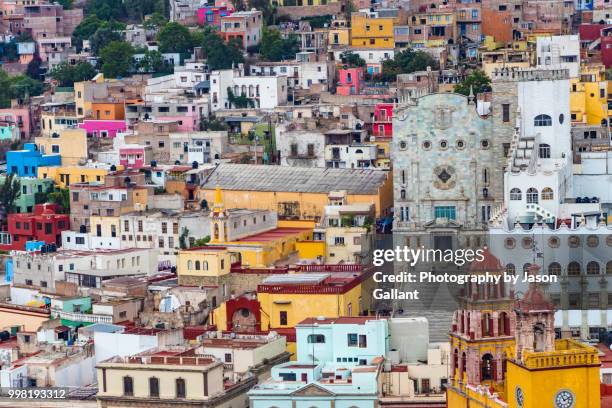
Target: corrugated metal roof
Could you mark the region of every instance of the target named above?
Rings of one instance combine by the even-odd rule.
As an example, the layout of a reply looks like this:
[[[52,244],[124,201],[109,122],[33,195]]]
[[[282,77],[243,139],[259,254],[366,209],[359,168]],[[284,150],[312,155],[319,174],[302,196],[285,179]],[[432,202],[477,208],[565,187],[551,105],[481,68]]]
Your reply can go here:
[[[259,191],[299,192],[314,193],[327,193],[331,191],[346,190],[348,194],[376,194],[390,174],[382,170],[360,169],[308,168],[268,165],[230,164],[223,163],[219,165],[216,169],[202,186],[206,189],[214,189],[217,184],[224,190]]]

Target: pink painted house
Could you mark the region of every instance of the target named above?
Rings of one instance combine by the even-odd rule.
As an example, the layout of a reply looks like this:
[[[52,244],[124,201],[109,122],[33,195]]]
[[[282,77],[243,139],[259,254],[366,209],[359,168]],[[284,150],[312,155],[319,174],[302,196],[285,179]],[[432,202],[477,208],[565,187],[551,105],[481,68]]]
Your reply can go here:
[[[190,132],[199,131],[200,121],[200,115],[195,112],[188,112],[183,115],[179,116],[170,115],[166,116],[162,116],[158,115],[154,118],[157,120],[164,121],[170,121],[177,122],[177,131]]]
[[[79,128],[85,129],[88,136],[98,137],[105,138],[114,138],[118,132],[125,132],[127,127],[125,120],[84,120],[83,123],[79,124]]]
[[[123,166],[127,169],[139,169],[144,167],[148,161],[151,154],[151,146],[145,146],[137,145],[131,144],[133,145],[126,145],[119,148],[119,164]]]
[[[364,85],[364,71],[362,67],[358,67],[354,68],[338,69],[339,79],[336,89],[336,94],[346,96],[353,95],[359,95]]]
[[[16,106],[11,108],[0,109],[0,120],[4,120],[15,123],[19,129],[20,138],[25,139],[30,138],[33,126],[31,122],[31,118],[30,109],[25,107]]]
[[[233,8],[228,9],[227,7],[216,7],[206,6],[198,9],[197,12],[197,18],[199,26],[210,25],[215,27],[219,30],[221,27],[221,18],[229,15],[233,12]]]

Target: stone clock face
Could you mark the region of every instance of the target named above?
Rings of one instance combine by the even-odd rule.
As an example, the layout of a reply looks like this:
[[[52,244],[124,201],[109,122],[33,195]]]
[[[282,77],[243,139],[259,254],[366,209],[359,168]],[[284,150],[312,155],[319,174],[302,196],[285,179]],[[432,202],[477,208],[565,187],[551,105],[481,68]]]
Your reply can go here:
[[[515,397],[517,404],[519,407],[523,407],[524,403],[524,394],[522,388],[519,386],[517,386],[515,392]]]
[[[570,408],[574,407],[575,399],[574,395],[571,391],[565,390],[560,390],[556,395],[554,400],[555,408]]]

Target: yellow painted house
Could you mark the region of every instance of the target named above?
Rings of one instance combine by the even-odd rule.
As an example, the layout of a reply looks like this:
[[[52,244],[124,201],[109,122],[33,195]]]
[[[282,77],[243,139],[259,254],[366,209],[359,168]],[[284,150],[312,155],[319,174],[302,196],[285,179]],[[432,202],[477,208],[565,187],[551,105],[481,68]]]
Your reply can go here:
[[[258,316],[255,327],[256,331],[275,331],[287,337],[287,350],[295,355],[295,326],[306,318],[320,316],[333,317],[358,316],[363,315],[370,309],[372,288],[372,270],[363,269],[360,265],[329,265],[336,270],[328,273],[314,272],[272,275],[258,286],[256,299],[241,298],[228,300],[214,310],[212,322],[216,325],[218,330],[233,330],[241,323],[245,328],[244,318],[247,314],[242,312],[245,306],[236,307],[236,303],[244,305],[253,304],[251,313]]]
[[[35,143],[42,154],[60,154],[62,166],[72,166],[84,163],[88,157],[87,138],[85,129],[73,128],[67,128],[59,130],[51,135],[39,137],[35,137]]]
[[[394,48],[394,23],[392,18],[382,18],[372,17],[359,13],[354,13],[351,18],[351,45],[355,47],[380,48]]]
[[[581,123],[591,125],[600,125],[608,122],[608,116],[609,118],[607,95],[608,82],[605,78],[605,67],[602,65],[583,65],[581,68],[580,76],[571,80],[570,103],[571,117],[572,123]]]
[[[451,333],[451,376],[447,390],[447,408],[539,408],[543,407],[600,408],[599,361],[597,349],[570,339],[555,340],[554,321],[554,305],[534,282],[520,300],[515,300],[513,291],[506,288],[502,280],[498,285],[484,285],[468,284],[459,303],[460,309],[455,312]],[[481,262],[474,262],[469,269],[471,274],[504,274],[504,268],[499,260],[485,250],[485,259]],[[539,267],[532,266],[529,273],[537,275]]]
[[[93,165],[88,165],[84,166],[68,166],[46,167],[39,167],[38,176],[41,179],[50,178],[48,179],[53,179],[56,185],[62,188],[66,188],[72,183],[91,183],[98,182],[103,184],[106,176],[110,171],[110,166],[106,165],[95,166]],[[123,170],[123,166],[116,166],[118,170]]]

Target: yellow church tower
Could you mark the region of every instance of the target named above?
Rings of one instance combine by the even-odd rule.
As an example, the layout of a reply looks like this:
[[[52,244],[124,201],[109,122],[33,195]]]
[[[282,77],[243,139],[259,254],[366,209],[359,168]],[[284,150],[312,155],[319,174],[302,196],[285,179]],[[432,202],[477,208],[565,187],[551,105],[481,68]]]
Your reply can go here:
[[[223,202],[221,189],[219,185],[217,185],[215,191],[214,201],[210,215],[212,236],[210,242],[214,243],[227,242],[227,224],[228,214]]]
[[[537,283],[531,283],[529,289],[520,300],[514,300],[514,291],[509,291],[509,297],[499,296],[505,293],[504,287],[488,285],[468,285],[460,302],[461,309],[455,313],[451,334],[451,348],[453,355],[451,366],[451,381],[447,390],[447,408],[601,408],[599,370],[600,362],[595,348],[571,339],[555,340],[554,327],[554,305]],[[497,259],[485,249],[485,260],[470,265],[470,273],[503,273],[503,267]],[[529,274],[539,274],[539,267],[532,264]]]

